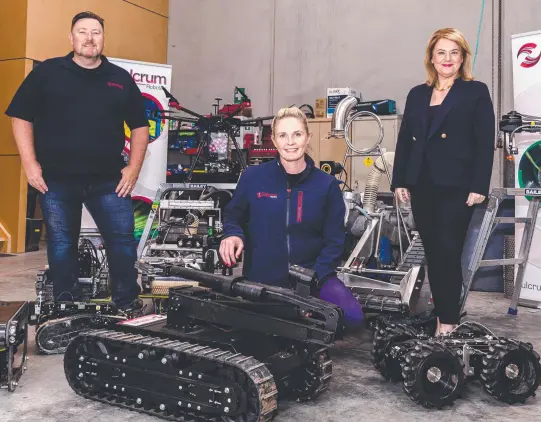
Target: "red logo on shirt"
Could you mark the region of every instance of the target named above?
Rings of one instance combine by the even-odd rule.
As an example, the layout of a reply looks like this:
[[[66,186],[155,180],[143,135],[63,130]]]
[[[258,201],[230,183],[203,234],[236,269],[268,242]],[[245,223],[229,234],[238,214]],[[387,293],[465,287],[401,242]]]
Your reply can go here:
[[[258,199],[263,198],[268,198],[277,199],[277,194],[273,193],[261,192],[257,192],[256,196]]]
[[[107,82],[107,85],[111,87],[116,87],[120,89],[123,89],[123,85],[121,85],[117,83],[111,82]]]

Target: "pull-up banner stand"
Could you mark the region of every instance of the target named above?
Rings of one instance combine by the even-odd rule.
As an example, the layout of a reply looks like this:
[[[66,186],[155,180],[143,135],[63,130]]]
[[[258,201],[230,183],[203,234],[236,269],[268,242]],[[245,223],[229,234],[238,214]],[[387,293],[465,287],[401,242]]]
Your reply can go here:
[[[522,114],[541,117],[541,31],[512,35],[513,88],[514,92],[514,110]],[[515,144],[518,150],[518,155],[515,155],[515,188],[541,188],[541,133],[520,133],[515,135]],[[541,307],[541,220],[538,216],[520,295],[519,303],[526,306]],[[515,217],[526,217],[530,198],[518,196],[515,199]],[[515,258],[518,256],[524,230],[524,223],[517,224],[515,226]]]
[[[141,237],[152,203],[160,184],[166,182],[167,153],[168,143],[168,122],[164,119],[158,119],[154,117],[152,112],[156,110],[169,110],[168,101],[162,88],[165,87],[169,92],[171,88],[172,67],[168,65],[142,62],[113,58],[107,58],[110,62],[123,68],[130,73],[131,77],[137,84],[144,98],[149,124],[150,141],[137,184],[132,192],[132,196],[135,218],[135,236],[137,240]],[[81,228],[85,230],[90,229],[96,229],[96,224],[85,207],[83,207],[82,224]],[[125,145],[123,153],[126,160],[129,160],[131,132],[125,123]]]

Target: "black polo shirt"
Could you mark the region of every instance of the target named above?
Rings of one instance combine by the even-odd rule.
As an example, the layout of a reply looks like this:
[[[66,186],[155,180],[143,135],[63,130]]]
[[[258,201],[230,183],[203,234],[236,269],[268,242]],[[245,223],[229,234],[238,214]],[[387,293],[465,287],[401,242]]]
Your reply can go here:
[[[41,63],[28,75],[19,88],[5,112],[8,116],[22,119],[33,123],[34,142],[37,159],[42,168],[44,177],[79,175],[118,175],[125,164],[122,154],[125,143],[125,122],[131,130],[149,125],[143,97],[138,87],[126,70],[111,63],[103,55],[101,65],[93,70],[81,67],[73,62],[73,52],[66,56],[49,59]]]

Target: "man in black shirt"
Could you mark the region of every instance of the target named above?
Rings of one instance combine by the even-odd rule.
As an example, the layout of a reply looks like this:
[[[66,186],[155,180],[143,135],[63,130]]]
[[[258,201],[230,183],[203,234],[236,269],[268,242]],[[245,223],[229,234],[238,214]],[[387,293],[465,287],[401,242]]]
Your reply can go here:
[[[12,119],[13,132],[28,182],[41,193],[39,197],[46,225],[48,259],[56,300],[71,300],[80,298],[80,291],[76,288],[78,276],[78,239],[80,231],[82,204],[84,203],[95,221],[105,242],[112,285],[112,300],[121,308],[133,307],[140,291],[134,266],[136,259],[136,241],[134,235],[134,218],[130,195],[139,176],[148,143],[148,121],[141,92],[127,71],[109,62],[102,53],[104,44],[104,23],[102,18],[90,12],[83,12],[73,18],[70,39],[74,50],[66,56],[46,60],[31,72],[20,86],[6,112]],[[125,164],[122,154],[125,142],[124,123],[131,129],[130,154],[129,164]]]

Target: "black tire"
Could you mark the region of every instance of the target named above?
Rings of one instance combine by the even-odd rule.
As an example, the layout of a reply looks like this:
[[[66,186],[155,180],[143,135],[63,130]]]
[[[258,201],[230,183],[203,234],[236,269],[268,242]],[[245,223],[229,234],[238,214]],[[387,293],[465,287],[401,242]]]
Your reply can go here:
[[[417,341],[413,348],[407,353],[402,356],[401,361],[404,380],[404,391],[412,400],[426,408],[436,408],[440,409],[453,403],[462,393],[465,384],[464,365],[462,361],[455,352],[437,341]]]
[[[35,342],[37,350],[41,354],[63,354],[73,338],[77,337],[78,333],[90,327],[92,316],[88,315],[79,315],[50,320],[41,325],[36,331],[35,336]]]
[[[481,379],[485,390],[491,395],[498,400],[509,404],[524,403],[530,397],[534,396],[540,382],[541,374],[540,356],[534,349],[530,343],[525,343],[513,340],[500,339],[498,343],[490,346],[489,353],[482,359],[482,368]]]
[[[436,329],[437,323],[437,319],[433,312],[434,311],[427,311],[415,316],[395,315],[378,315],[367,320],[368,327],[375,332],[377,330],[391,324],[396,324],[407,325],[432,337]]]
[[[409,350],[408,344],[396,350],[392,350],[396,346],[401,346],[402,343],[415,338],[417,334],[416,330],[410,326],[399,324],[391,324],[383,328],[378,329],[374,334],[372,355],[374,366],[386,380],[390,380],[394,382],[402,380],[402,370],[400,364],[400,356]]]

